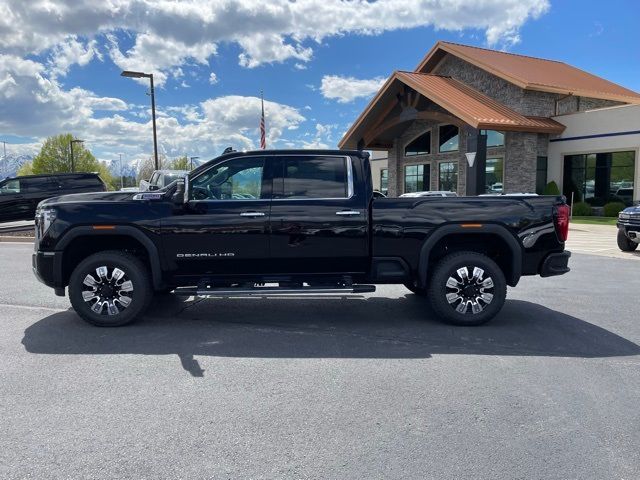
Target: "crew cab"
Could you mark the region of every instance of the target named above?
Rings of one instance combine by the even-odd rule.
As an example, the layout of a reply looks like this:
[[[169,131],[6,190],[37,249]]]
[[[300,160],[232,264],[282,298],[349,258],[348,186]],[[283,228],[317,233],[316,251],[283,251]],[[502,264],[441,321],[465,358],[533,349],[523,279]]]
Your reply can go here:
[[[124,325],[142,314],[155,293],[171,291],[182,295],[207,296],[343,293],[375,292],[376,284],[403,284],[414,294],[425,297],[440,318],[458,325],[479,325],[495,317],[505,302],[507,285],[516,286],[523,275],[551,276],[567,273],[570,254],[564,247],[568,232],[569,209],[563,196],[374,198],[368,153],[360,151],[325,150],[231,152],[204,164],[162,190],[136,193],[116,192],[88,195],[70,195],[46,200],[38,206],[33,267],[37,278],[63,296],[67,287],[72,306],[83,319],[98,326]]]

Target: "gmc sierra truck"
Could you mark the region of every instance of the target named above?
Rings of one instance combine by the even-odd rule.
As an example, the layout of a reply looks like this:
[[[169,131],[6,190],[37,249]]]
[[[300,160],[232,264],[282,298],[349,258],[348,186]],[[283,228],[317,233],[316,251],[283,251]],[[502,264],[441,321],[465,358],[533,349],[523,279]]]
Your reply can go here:
[[[60,196],[40,202],[36,216],[36,235],[32,266],[37,277],[62,297],[67,286],[72,307],[85,320],[97,326],[122,326],[141,316],[159,292],[199,296],[228,296],[374,292],[376,284],[401,284],[430,303],[434,312],[444,320],[459,325],[480,325],[497,315],[505,302],[507,285],[516,286],[523,275],[553,276],[567,273],[570,253],[563,248],[568,235],[569,211],[563,196],[374,198],[368,153],[359,150],[229,152],[205,164],[159,191],[138,193],[112,192]]]

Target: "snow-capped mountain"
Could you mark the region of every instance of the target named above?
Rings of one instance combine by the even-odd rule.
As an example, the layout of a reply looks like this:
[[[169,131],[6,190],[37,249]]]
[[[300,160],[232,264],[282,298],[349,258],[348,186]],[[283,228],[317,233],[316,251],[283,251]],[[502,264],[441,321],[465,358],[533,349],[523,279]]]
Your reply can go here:
[[[25,163],[32,160],[34,156],[26,155],[17,155],[9,154],[6,157],[0,154],[0,180],[9,177],[15,176],[19,168]]]
[[[109,170],[114,177],[119,177],[122,175],[125,177],[131,177],[136,178],[139,168],[137,160],[132,160],[128,162],[123,160],[122,165],[122,169],[119,160],[112,160],[107,162]]]

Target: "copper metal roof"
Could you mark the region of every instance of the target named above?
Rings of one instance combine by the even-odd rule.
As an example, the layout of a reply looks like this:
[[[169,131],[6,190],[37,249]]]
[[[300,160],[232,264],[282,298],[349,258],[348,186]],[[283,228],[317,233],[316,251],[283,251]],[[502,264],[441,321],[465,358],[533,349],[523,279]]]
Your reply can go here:
[[[396,72],[397,78],[410,87],[439,105],[475,128],[550,133],[561,133],[565,127],[552,119],[540,118],[532,119],[522,115],[497,101],[452,78],[433,75],[409,72]]]
[[[381,121],[387,106],[397,102],[396,94],[406,85],[438,105],[474,128],[507,131],[521,131],[558,134],[564,130],[565,126],[549,118],[531,117],[524,116],[495,100],[452,78],[428,74],[398,71],[391,76],[339,143],[341,148],[355,147],[360,139],[364,139]],[[371,144],[366,144],[364,148],[372,148]]]
[[[417,67],[416,72],[430,73],[447,52],[497,76],[526,89],[556,93],[567,94],[632,103],[640,103],[640,94],[609,81],[562,62],[520,55],[447,42],[438,42]]]

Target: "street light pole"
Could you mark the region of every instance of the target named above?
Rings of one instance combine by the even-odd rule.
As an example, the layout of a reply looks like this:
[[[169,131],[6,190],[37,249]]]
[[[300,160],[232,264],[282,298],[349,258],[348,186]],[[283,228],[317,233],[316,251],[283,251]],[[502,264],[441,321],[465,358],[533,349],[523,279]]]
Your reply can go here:
[[[73,139],[70,141],[71,161],[71,173],[74,173],[75,169],[74,164],[74,157],[73,144],[76,143],[82,143],[85,141],[77,139]]]
[[[121,182],[121,189],[124,188],[124,181],[123,172],[122,159],[122,155],[121,153],[119,154],[120,160],[120,164]]]
[[[193,156],[191,157],[190,158],[190,170],[193,170],[193,161],[200,158],[199,156]]]
[[[156,113],[155,108],[155,100],[154,81],[153,74],[146,73],[133,71],[122,71],[121,76],[131,78],[149,78],[150,82],[150,91],[152,111],[153,138],[154,148],[154,160],[155,170],[159,169],[157,141]]]

